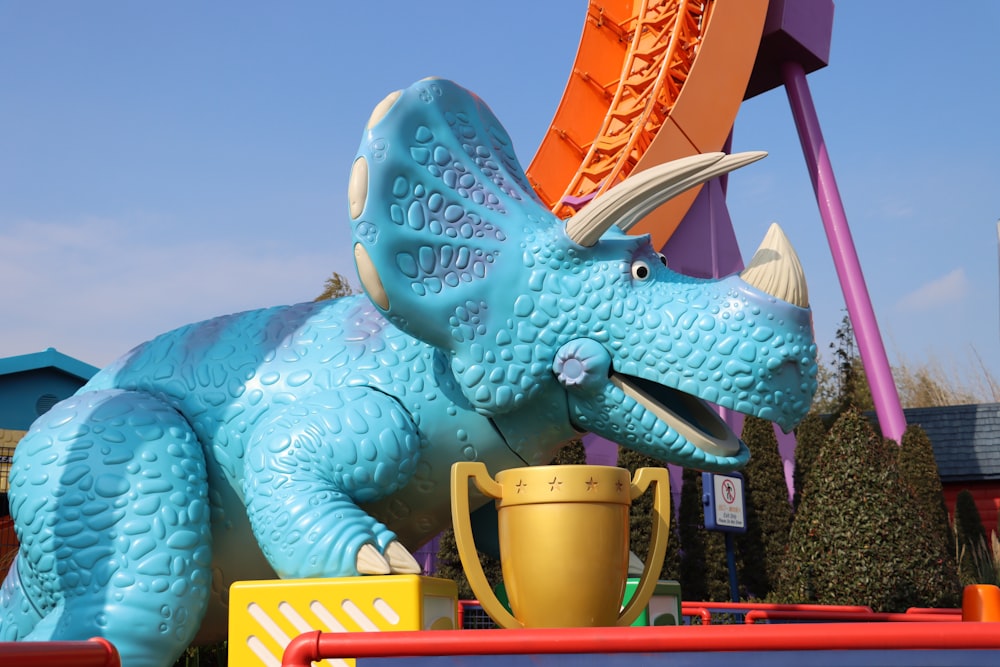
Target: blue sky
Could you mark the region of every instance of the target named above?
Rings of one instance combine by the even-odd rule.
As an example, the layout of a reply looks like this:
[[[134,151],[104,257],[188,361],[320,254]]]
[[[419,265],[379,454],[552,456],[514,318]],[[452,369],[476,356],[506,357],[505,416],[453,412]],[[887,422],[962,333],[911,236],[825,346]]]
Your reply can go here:
[[[346,199],[347,177],[368,113],[385,94],[430,75],[452,78],[484,98],[510,132],[523,165],[528,164],[556,108],[574,57],[587,4],[583,1],[483,3],[448,1],[359,3],[319,2],[24,2],[0,1],[0,357],[51,347],[99,367],[163,330],[219,314],[315,298],[333,270],[353,277]],[[863,270],[891,361],[934,362],[961,375],[973,373],[977,358],[1000,378],[997,220],[1000,216],[1000,50],[1000,3],[974,0],[947,11],[942,3],[843,1],[836,6],[830,65],[808,77]],[[772,221],[779,221],[798,250],[809,280],[816,328],[824,353],[843,314],[843,301],[784,92],[779,89],[745,102],[736,121],[734,150],[769,150],[770,156],[731,177],[729,207],[741,248],[748,258]]]

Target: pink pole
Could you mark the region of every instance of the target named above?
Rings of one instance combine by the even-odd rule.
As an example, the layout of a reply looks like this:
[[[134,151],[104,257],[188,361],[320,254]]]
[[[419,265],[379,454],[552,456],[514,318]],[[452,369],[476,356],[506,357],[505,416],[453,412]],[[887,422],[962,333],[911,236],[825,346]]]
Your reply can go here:
[[[884,437],[900,442],[907,426],[858,258],[803,68],[798,62],[784,62],[782,66],[783,80],[818,203],[822,219],[864,367],[871,386],[874,404]]]

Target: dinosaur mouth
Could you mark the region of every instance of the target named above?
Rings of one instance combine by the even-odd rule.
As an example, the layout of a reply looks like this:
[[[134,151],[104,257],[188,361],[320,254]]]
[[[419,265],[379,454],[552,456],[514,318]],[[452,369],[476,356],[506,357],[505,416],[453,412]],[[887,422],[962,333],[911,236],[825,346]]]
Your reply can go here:
[[[640,378],[612,372],[609,379],[612,385],[616,386],[657,419],[663,422],[695,447],[712,455],[723,457],[735,456],[740,450],[740,443],[736,435],[707,402],[693,395]]]

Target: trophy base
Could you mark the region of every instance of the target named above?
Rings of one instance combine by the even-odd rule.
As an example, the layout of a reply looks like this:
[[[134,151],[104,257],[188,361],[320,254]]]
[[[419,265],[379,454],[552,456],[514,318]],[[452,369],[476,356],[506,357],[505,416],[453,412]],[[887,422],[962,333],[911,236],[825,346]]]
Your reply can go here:
[[[673,626],[682,624],[681,605],[682,597],[680,583],[674,580],[659,580],[647,606],[631,626]],[[629,578],[626,583],[623,605],[629,601],[640,583],[640,578]],[[507,611],[511,610],[504,583],[499,583],[495,588],[495,594]]]

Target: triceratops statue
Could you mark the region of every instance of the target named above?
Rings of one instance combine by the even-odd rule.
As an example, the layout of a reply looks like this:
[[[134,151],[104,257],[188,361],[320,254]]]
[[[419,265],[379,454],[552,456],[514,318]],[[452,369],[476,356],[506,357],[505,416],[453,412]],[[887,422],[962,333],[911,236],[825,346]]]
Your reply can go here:
[[[806,413],[815,389],[815,348],[802,270],[784,235],[775,227],[742,275],[711,281],[674,273],[645,237],[624,234],[641,217],[674,195],[762,156],[710,154],[688,158],[636,174],[566,221],[555,218],[532,191],[500,123],[480,99],[447,80],[427,79],[388,97],[373,111],[351,172],[348,207],[363,295],[224,316],[166,333],[132,350],[38,420],[17,447],[10,477],[10,505],[21,547],[0,591],[0,639],[38,641],[106,637],[120,649],[126,667],[167,667],[195,637],[224,634],[227,588],[234,580],[417,572],[410,552],[449,524],[449,471],[453,461],[482,460],[492,473],[510,467],[548,463],[563,444],[587,430],[665,462],[714,471],[736,470],[748,460],[748,450],[704,401],[791,427]]]

